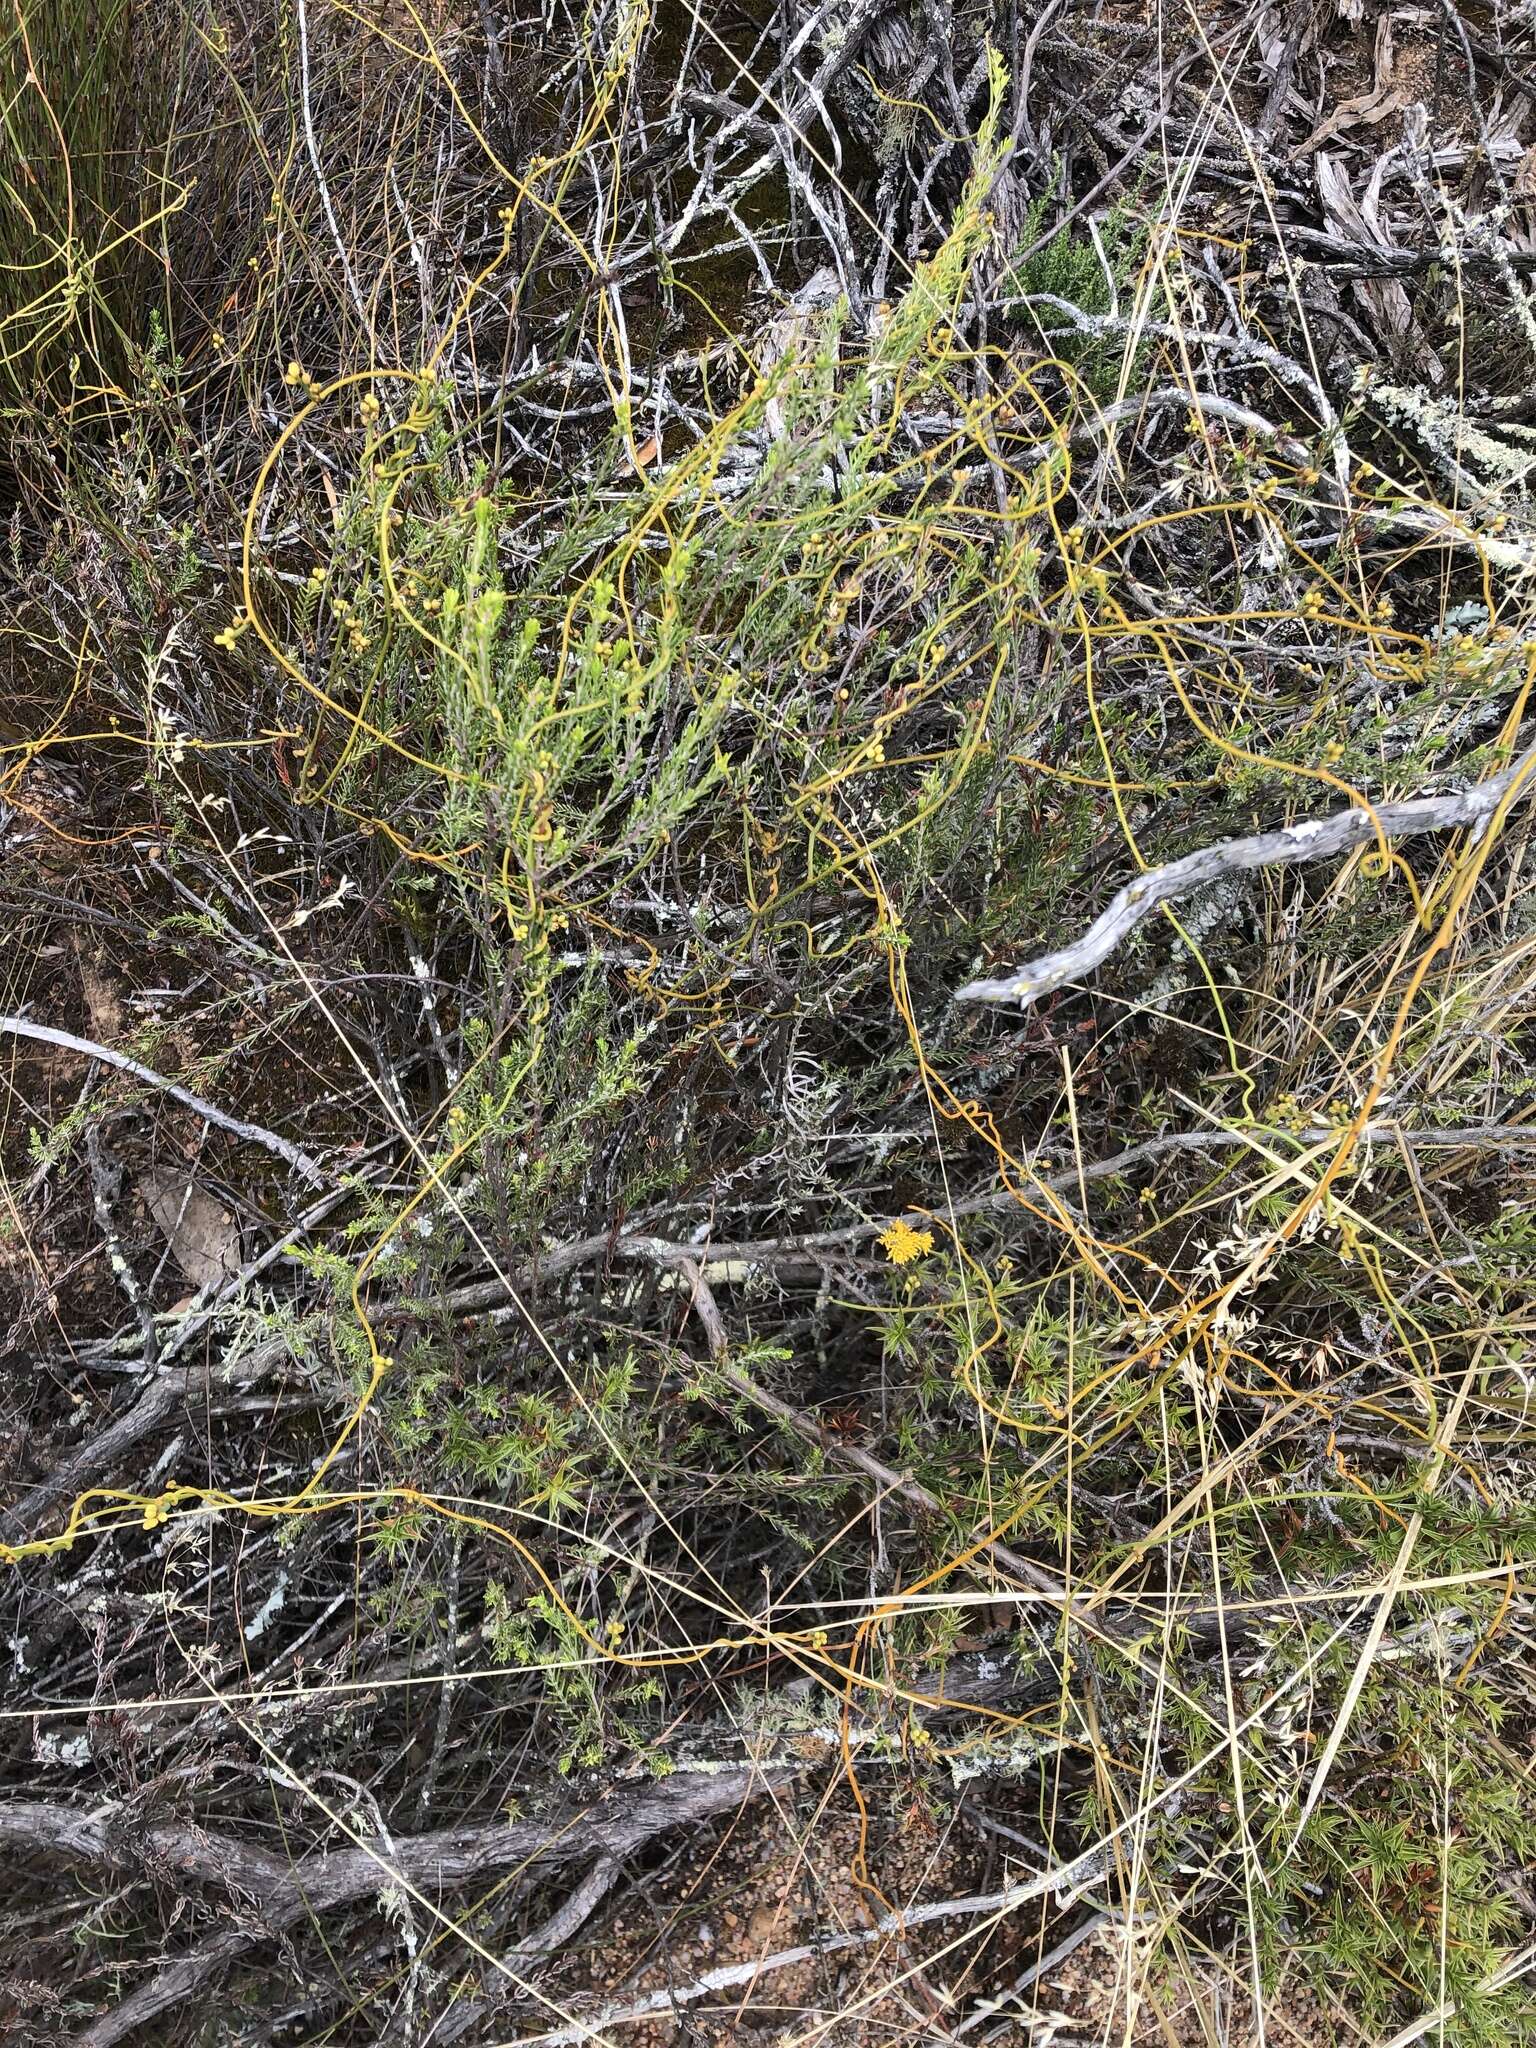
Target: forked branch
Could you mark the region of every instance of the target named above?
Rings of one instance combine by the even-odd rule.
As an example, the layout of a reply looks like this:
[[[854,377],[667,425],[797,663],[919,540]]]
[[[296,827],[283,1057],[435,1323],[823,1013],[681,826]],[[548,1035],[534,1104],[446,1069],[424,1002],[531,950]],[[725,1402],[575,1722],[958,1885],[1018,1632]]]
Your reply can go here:
[[[1500,774],[1462,791],[1383,804],[1368,810],[1359,806],[1286,827],[1217,843],[1142,874],[1122,887],[1102,914],[1077,941],[1060,950],[1038,956],[1002,976],[974,980],[955,991],[959,1001],[1031,1004],[1059,987],[1084,980],[1157,908],[1230,876],[1271,867],[1314,862],[1352,850],[1374,839],[1380,842],[1483,824],[1503,805],[1525,799],[1536,785],[1536,749],[1532,749]]]

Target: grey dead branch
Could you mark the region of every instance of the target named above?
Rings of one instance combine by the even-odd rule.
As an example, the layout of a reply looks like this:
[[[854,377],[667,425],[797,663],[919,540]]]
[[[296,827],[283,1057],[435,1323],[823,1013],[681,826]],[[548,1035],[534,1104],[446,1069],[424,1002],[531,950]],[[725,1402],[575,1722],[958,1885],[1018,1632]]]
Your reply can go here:
[[[1081,939],[1055,953],[1038,957],[1006,975],[975,980],[956,990],[957,1001],[1034,1002],[1066,983],[1081,980],[1098,968],[1134,929],[1161,906],[1238,874],[1330,859],[1373,842],[1384,848],[1394,840],[1426,833],[1488,825],[1502,808],[1525,800],[1536,786],[1536,753],[1527,753],[1502,773],[1467,789],[1440,796],[1401,800],[1368,807],[1363,805],[1203,849],[1128,881]]]

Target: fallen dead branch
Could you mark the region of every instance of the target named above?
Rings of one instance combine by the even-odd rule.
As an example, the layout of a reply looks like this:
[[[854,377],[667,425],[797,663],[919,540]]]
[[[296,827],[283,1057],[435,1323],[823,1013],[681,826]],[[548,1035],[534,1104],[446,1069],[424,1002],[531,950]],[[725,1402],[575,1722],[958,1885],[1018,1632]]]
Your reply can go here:
[[[1080,1873],[1069,1863],[990,1894],[925,1902],[904,1911],[885,1912],[868,1928],[836,1934],[711,1970],[681,1986],[669,1985],[636,2002],[603,2008],[566,2027],[518,2037],[501,2048],[568,2048],[592,2038],[594,2030],[634,2023],[678,2005],[693,2005],[715,1993],[750,1986],[765,1976],[831,1955],[889,1940],[902,1941],[914,1929],[948,1920],[986,1917],[998,1923],[1034,1900],[1069,1888]]]
[[[183,1105],[205,1121],[236,1137],[259,1146],[285,1161],[303,1179],[316,1186],[326,1186],[331,1178],[315,1160],[292,1142],[262,1127],[230,1115],[139,1061],[112,1048],[21,1016],[0,1015],[0,1033],[70,1051],[128,1074]]]
[[[560,1821],[461,1827],[315,1850],[294,1864],[256,1848],[246,1839],[175,1822],[134,1823],[126,1813],[86,1814],[57,1803],[23,1800],[0,1801],[0,1846],[14,1856],[41,1856],[105,1867],[134,1878],[153,1868],[187,1882],[216,1887],[255,1910],[255,1922],[228,1928],[178,1958],[76,2036],[76,2048],[106,2048],[191,1997],[237,1957],[315,1914],[333,1911],[391,1884],[406,1884],[431,1899],[508,1871],[521,1876],[590,1859],[618,1860],[631,1856],[658,1835],[720,1815],[791,1781],[794,1771],[780,1767],[766,1771],[735,1767],[708,1773],[679,1772],[658,1782],[623,1785]]]
[[[1364,845],[1486,824],[1502,806],[1525,800],[1536,780],[1536,749],[1523,755],[1505,771],[1463,791],[1388,803],[1368,809],[1357,807],[1268,832],[1220,842],[1145,873],[1124,886],[1083,937],[1058,951],[1037,957],[1004,975],[973,980],[954,992],[958,1001],[1030,1004],[1063,985],[1080,981],[1094,972],[1155,909],[1230,876],[1280,866],[1314,863]]]

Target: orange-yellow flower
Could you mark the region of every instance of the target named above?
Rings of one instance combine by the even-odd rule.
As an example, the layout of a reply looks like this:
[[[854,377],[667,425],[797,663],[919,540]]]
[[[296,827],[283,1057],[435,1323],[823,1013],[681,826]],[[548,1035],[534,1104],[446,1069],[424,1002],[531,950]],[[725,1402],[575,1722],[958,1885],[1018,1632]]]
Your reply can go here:
[[[891,1263],[899,1266],[907,1264],[934,1250],[934,1239],[932,1233],[926,1230],[915,1230],[903,1219],[899,1218],[882,1233],[877,1241]]]

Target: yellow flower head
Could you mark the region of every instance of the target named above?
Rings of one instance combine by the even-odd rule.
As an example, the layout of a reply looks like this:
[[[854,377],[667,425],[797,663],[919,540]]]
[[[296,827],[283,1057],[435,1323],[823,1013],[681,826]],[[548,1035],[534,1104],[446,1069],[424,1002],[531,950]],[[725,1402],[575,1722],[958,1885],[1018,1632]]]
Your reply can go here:
[[[916,1231],[903,1219],[897,1219],[880,1236],[877,1241],[891,1263],[898,1266],[905,1265],[933,1251],[934,1241],[932,1233],[926,1230]]]

